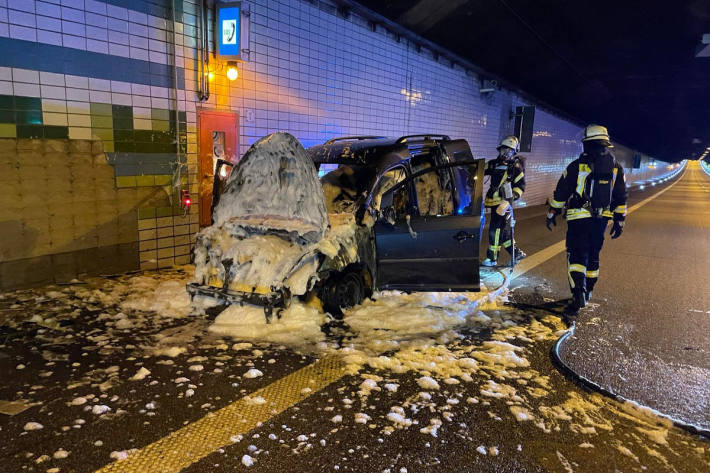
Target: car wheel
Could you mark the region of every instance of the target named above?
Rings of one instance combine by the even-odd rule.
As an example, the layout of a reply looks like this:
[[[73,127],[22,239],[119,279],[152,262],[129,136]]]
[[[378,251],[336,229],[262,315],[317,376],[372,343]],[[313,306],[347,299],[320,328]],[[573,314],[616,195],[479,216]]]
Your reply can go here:
[[[325,310],[338,318],[342,317],[344,309],[360,304],[363,300],[365,292],[365,285],[362,276],[358,273],[354,271],[349,271],[333,278],[326,283],[323,301]]]

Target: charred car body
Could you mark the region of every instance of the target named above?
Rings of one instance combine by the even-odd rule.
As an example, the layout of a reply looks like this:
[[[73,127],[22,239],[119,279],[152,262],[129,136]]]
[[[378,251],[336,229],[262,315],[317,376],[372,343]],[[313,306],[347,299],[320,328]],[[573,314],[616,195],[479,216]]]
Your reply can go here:
[[[285,133],[275,133],[256,142],[245,155],[225,182],[218,182],[221,172],[215,172],[214,224],[198,233],[195,251],[195,281],[187,286],[191,295],[208,296],[221,304],[250,303],[264,306],[267,319],[289,305],[292,296],[318,295],[326,310],[337,315],[344,308],[358,304],[375,290],[392,289],[408,291],[480,291],[479,268],[479,242],[482,229],[482,195],[483,159],[474,160],[466,140],[453,140],[444,135],[408,136],[394,139],[379,137],[343,137],[305,150],[295,138]]]

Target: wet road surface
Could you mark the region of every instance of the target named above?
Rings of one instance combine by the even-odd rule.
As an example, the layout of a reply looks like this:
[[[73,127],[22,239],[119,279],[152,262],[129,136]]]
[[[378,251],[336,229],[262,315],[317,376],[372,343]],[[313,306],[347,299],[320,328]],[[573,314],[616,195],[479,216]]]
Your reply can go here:
[[[600,281],[593,300],[598,306],[582,312],[574,334],[562,346],[561,357],[577,372],[615,393],[643,404],[685,422],[710,431],[710,293],[707,289],[710,273],[710,178],[692,161],[684,177],[666,192],[631,215],[623,236],[612,242],[603,251]]]
[[[515,280],[511,299],[520,306],[501,306],[483,312],[497,322],[472,323],[453,337],[440,337],[440,346],[424,346],[408,359],[443,366],[476,364],[470,375],[436,376],[436,386],[421,381],[429,372],[424,364],[402,372],[363,364],[358,371],[344,370],[316,389],[280,393],[285,410],[274,409],[271,386],[327,358],[347,354],[342,348],[350,335],[334,324],[326,341],[337,348],[327,353],[264,345],[248,345],[207,332],[210,322],[203,317],[164,318],[136,311],[121,319],[120,299],[106,297],[120,281],[94,279],[87,284],[17,292],[0,299],[0,400],[28,402],[26,410],[14,415],[0,415],[0,472],[92,472],[107,467],[115,471],[258,472],[312,471],[401,472],[569,472],[664,471],[705,472],[710,468],[710,443],[651,414],[575,386],[555,369],[549,358],[550,348],[564,331],[555,306],[534,307],[566,296],[564,261],[558,255]],[[549,234],[542,223],[543,210],[539,208],[520,211],[518,240],[529,255],[562,239],[564,228]],[[245,420],[258,410],[262,419],[246,431],[240,421],[208,423],[231,406],[237,406]],[[123,468],[116,459],[132,455],[146,460],[141,467]],[[597,296],[603,301],[613,290],[603,272]],[[165,442],[172,453],[162,457],[150,454],[150,445]],[[206,419],[208,426],[189,439],[182,433]],[[190,466],[173,470],[172,459],[190,457]],[[602,270],[611,270],[611,244],[603,255]],[[214,430],[233,429],[226,443],[215,437]],[[182,283],[185,275],[175,272],[159,276]],[[603,304],[581,317],[602,317]],[[208,454],[192,454],[205,444],[213,447]],[[26,430],[32,421],[42,425],[40,430]],[[254,378],[246,374],[253,369],[262,373]],[[169,347],[185,348],[171,354]]]

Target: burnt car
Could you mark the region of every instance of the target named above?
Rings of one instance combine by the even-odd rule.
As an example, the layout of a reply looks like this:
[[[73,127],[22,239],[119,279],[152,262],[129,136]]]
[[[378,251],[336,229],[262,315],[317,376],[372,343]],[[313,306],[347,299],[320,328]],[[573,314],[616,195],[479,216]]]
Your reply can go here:
[[[258,140],[234,168],[226,183],[215,182],[214,225],[198,233],[195,254],[195,281],[187,286],[193,296],[208,296],[220,304],[249,303],[264,306],[267,318],[288,306],[293,296],[319,296],[325,310],[335,315],[342,314],[342,309],[356,305],[377,290],[428,291],[480,291],[479,266],[479,243],[483,224],[482,199],[483,159],[474,159],[466,141],[442,135],[421,135],[390,138],[367,136],[337,138],[304,150],[295,138],[285,133],[277,133]]]

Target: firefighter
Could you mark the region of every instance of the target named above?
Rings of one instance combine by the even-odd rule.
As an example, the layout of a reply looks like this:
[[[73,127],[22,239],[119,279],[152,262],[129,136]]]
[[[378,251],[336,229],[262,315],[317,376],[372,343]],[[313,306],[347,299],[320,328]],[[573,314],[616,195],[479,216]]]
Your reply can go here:
[[[506,136],[497,148],[498,154],[497,158],[488,162],[483,174],[491,176],[489,188],[485,198],[484,205],[490,210],[489,245],[486,258],[481,264],[485,266],[496,266],[501,247],[506,249],[513,258],[513,246],[515,246],[515,262],[523,258],[527,255],[514,244],[510,223],[511,215],[509,208],[513,201],[521,197],[525,189],[525,182],[523,166],[520,159],[517,155],[519,140],[514,136]]]
[[[568,279],[572,294],[572,298],[566,309],[569,315],[576,315],[586,304],[592,296],[592,292],[599,278],[599,256],[604,240],[604,234],[610,220],[614,221],[610,233],[612,239],[616,239],[622,234],[627,210],[627,192],[623,169],[611,151],[612,145],[606,128],[599,125],[589,125],[584,129],[583,153],[568,165],[558,182],[547,214],[546,225],[550,231],[556,223],[556,217],[566,208],[567,229],[566,240]]]

